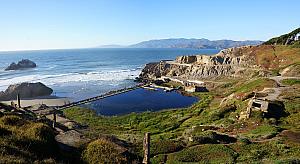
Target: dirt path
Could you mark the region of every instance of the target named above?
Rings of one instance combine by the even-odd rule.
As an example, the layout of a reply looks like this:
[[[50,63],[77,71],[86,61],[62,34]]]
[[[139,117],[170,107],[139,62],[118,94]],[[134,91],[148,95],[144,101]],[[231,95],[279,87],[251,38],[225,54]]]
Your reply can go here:
[[[280,99],[279,96],[282,92],[284,90],[292,88],[289,86],[287,86],[281,83],[282,80],[287,79],[300,79],[299,77],[287,77],[279,76],[275,76],[273,77],[269,77],[269,79],[271,79],[275,81],[278,85],[280,87],[269,88],[265,88],[261,91],[259,92],[263,93],[267,93],[268,95],[262,98],[273,101],[275,100],[279,100]]]

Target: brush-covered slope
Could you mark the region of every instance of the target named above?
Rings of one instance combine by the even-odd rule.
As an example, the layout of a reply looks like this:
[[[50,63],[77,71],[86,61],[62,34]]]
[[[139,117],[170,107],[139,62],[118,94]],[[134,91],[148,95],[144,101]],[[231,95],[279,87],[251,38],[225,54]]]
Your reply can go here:
[[[273,38],[264,43],[266,45],[290,45],[294,47],[300,47],[300,28],[298,28],[293,31],[287,34],[282,35],[278,37]]]
[[[54,130],[45,124],[36,122],[29,117],[25,115],[13,114],[4,114],[0,112],[0,163],[55,163],[55,161],[58,156],[58,146],[55,140]]]

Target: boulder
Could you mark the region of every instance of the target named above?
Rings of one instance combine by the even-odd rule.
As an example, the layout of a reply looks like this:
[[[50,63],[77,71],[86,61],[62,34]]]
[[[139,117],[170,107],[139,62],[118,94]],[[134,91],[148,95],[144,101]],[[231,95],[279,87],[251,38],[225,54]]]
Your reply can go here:
[[[30,98],[42,96],[48,96],[52,94],[53,90],[50,88],[39,82],[35,83],[29,83],[25,82],[20,84],[10,85],[4,92],[0,92],[0,100],[4,101],[9,100],[16,99],[18,93],[20,96],[22,98]]]
[[[5,70],[5,71],[12,70],[17,70],[29,68],[34,68],[36,67],[36,63],[33,62],[33,61],[26,59],[24,59],[20,61],[16,64],[15,62],[14,62],[9,65]]]

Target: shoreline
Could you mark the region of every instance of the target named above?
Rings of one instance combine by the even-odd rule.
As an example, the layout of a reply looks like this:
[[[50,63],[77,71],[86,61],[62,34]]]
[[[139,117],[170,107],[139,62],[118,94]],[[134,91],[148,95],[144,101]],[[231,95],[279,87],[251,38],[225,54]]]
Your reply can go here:
[[[26,98],[20,100],[21,106],[23,107],[27,107],[36,105],[40,105],[44,104],[48,106],[60,106],[70,102],[72,101],[70,99],[65,97],[50,96],[46,96],[44,97]],[[0,103],[5,103],[3,104],[11,105],[11,103],[12,101],[16,104],[17,104],[17,100],[8,100],[9,101],[0,101]]]

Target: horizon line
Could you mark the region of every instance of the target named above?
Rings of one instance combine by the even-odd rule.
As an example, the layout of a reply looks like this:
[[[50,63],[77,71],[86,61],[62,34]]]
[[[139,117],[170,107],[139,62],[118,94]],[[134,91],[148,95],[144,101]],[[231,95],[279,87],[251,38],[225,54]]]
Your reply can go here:
[[[211,41],[219,41],[223,40],[238,41],[257,41],[266,42],[262,40],[250,40],[252,39],[241,40],[223,39],[209,40],[211,39],[201,38],[185,38],[179,37],[177,38],[168,38],[152,39],[141,41],[135,43],[122,45],[123,44],[102,44],[97,46],[89,47],[77,47],[55,48],[50,48],[32,49],[24,49],[6,50],[0,50],[0,52],[16,52],[33,51],[38,51],[55,50],[64,50],[81,49],[91,49],[96,48],[94,49],[101,48],[105,49],[112,48],[135,48],[133,47],[129,47],[132,45],[138,44],[143,42],[152,41],[164,40],[173,39],[183,39],[190,40],[194,39],[198,40],[205,39]],[[119,47],[104,47],[106,46],[121,46]]]

